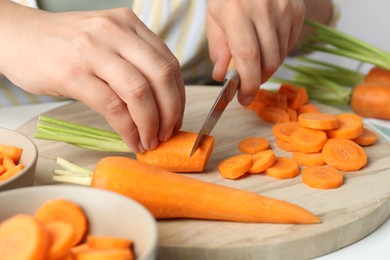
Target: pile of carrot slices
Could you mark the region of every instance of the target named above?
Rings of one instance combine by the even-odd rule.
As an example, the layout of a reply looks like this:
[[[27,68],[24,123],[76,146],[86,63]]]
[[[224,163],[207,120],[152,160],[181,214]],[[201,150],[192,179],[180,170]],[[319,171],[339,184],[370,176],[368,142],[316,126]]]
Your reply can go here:
[[[20,159],[22,155],[23,149],[19,147],[1,144],[0,145],[0,183],[14,176],[22,170],[26,166],[22,163],[19,163]]]
[[[42,204],[37,210],[34,215],[21,214],[17,214],[7,219],[0,223],[0,256],[6,259],[46,259],[50,260],[69,259],[134,259],[133,246],[133,241],[123,238],[107,236],[97,236],[88,234],[88,218],[82,208],[77,204],[68,200],[62,199],[52,199]]]
[[[218,168],[223,177],[231,179],[237,179],[247,174],[263,173],[277,179],[294,178],[302,173],[302,181],[309,187],[321,189],[332,189],[341,186],[344,181],[344,172],[358,171],[367,164],[367,156],[364,147],[374,144],[377,140],[377,135],[372,130],[365,128],[361,117],[352,113],[343,113],[337,114],[321,113],[316,105],[308,103],[308,98],[305,88],[300,88],[287,84],[282,84],[277,92],[260,89],[254,102],[245,108],[253,110],[265,121],[274,123],[272,129],[276,145],[283,150],[292,153],[291,157],[277,157],[269,147],[269,141],[261,137],[250,137],[238,143],[238,149],[243,153],[223,160]]]

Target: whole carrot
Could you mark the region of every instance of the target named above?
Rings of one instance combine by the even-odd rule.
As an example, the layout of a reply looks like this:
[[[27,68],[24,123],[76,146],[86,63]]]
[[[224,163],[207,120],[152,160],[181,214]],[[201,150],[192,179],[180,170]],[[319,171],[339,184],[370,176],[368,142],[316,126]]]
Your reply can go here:
[[[250,192],[236,189],[202,181],[186,176],[167,171],[126,157],[105,157],[97,163],[92,177],[91,186],[120,193],[137,201],[143,205],[158,219],[181,218],[187,218],[220,220],[242,222],[291,223],[319,223],[320,219],[309,211],[293,204],[283,201],[263,196]]]

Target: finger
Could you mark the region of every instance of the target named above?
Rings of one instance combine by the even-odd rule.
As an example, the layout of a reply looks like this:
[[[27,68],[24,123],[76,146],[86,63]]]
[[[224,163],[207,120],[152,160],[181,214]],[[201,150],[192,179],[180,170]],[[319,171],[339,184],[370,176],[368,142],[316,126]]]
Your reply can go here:
[[[72,80],[69,86],[70,90],[68,90],[69,96],[74,98],[80,101],[103,116],[115,131],[119,133],[125,142],[133,152],[137,153],[142,152],[145,150],[141,143],[136,125],[134,123],[127,109],[126,105],[114,91],[104,81],[94,76],[91,75],[87,76],[78,77],[74,80]]]

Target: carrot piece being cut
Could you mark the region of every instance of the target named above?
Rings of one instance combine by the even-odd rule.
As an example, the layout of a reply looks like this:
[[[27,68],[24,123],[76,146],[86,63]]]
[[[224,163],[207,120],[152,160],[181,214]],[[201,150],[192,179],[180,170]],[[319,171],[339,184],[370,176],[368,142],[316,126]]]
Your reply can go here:
[[[297,163],[293,160],[289,158],[285,157],[277,157],[275,161],[272,166],[266,169],[265,172],[266,175],[277,179],[284,179],[293,178],[299,175],[299,167]]]
[[[303,113],[305,114],[300,114],[298,117],[298,122],[300,126],[313,129],[324,130],[335,129],[339,127],[339,121],[336,115],[325,113]]]
[[[353,141],[361,146],[368,146],[374,144],[377,140],[377,136],[375,132],[369,129],[364,127],[363,129],[363,133],[357,137],[351,140]]]
[[[267,150],[256,153],[252,156],[252,164],[248,172],[252,174],[264,172],[266,169],[272,166],[276,159],[276,155],[269,149]]]
[[[273,135],[278,139],[279,139],[285,142],[290,142],[290,136],[295,130],[299,128],[299,124],[296,122],[284,122],[280,123],[277,123],[273,125],[272,130]]]
[[[261,151],[267,150],[269,147],[269,142],[267,139],[260,137],[248,137],[241,141],[240,141],[238,145],[238,149],[242,152],[246,154],[254,154]]]
[[[321,130],[309,129],[310,128],[300,127],[294,131],[290,136],[290,142],[292,145],[295,151],[305,152],[306,153],[313,152],[317,152],[321,151],[327,140],[327,136],[325,132]]]
[[[241,154],[239,155],[233,156],[226,159],[222,161],[218,164],[218,169],[221,175],[225,178],[232,179],[236,179],[244,175],[251,168],[252,162],[252,156],[250,155],[245,154]]]
[[[167,171],[149,164],[145,164],[127,157],[107,157],[102,159],[96,164],[92,179],[91,186],[116,192],[129,197],[137,201],[147,208],[157,219],[186,218],[220,220],[241,222],[264,223],[320,223],[319,218],[310,212],[294,204],[264,196],[251,192],[199,180],[189,176],[182,175]]]
[[[88,224],[87,216],[80,206],[77,204],[68,200],[62,199],[53,199],[47,201],[40,206],[35,213],[35,219],[36,219],[44,223],[54,221],[63,221],[71,224],[74,230],[74,235],[72,245],[73,246],[79,243],[83,238],[87,232]]]
[[[339,187],[343,184],[344,180],[343,173],[333,168],[326,166],[313,166],[302,169],[302,181],[308,186],[312,188],[323,189],[334,189]]]
[[[69,251],[73,246],[74,236],[75,235],[73,226],[67,222],[54,220],[55,221],[44,222],[43,224],[49,234],[51,243],[49,248],[48,259],[62,259],[67,255]]]
[[[211,136],[205,136],[201,145],[195,153],[190,157],[190,153],[197,137],[197,133],[191,132],[180,131],[167,141],[160,143],[157,149],[145,151],[136,155],[137,160],[144,163],[151,164],[170,171],[177,172],[202,172],[204,169],[212,153],[215,139]]]
[[[11,158],[15,163],[15,164],[18,163],[21,157],[23,149],[19,147],[13,146],[8,145],[0,144],[0,151],[5,155]]]
[[[275,123],[284,122],[289,122],[289,115],[287,111],[276,107],[269,106],[260,111],[258,115],[261,117],[264,122],[271,122]]]
[[[131,240],[123,238],[108,236],[103,236],[89,235],[87,238],[87,245],[92,249],[117,249],[121,248],[124,249],[128,249],[132,248],[133,244]]]
[[[355,171],[359,170],[365,166],[367,162],[367,156],[363,148],[351,140],[347,139],[339,138],[330,138],[326,143],[322,151],[323,158],[326,164],[339,170],[344,171]]]
[[[18,214],[3,221],[0,225],[0,259],[46,259],[48,247],[50,243],[50,239],[46,230],[41,223],[37,221],[31,216],[23,214]]]
[[[325,164],[325,163],[322,157],[322,152],[309,153],[305,153],[297,151],[294,151],[293,156],[293,158],[299,165],[304,166],[321,166]]]
[[[338,114],[337,117],[339,121],[339,127],[335,129],[327,130],[326,129],[326,134],[327,134],[329,138],[339,138],[352,139],[356,138],[363,133],[363,129],[364,127],[363,122],[361,117],[355,114],[348,113],[344,113],[342,114]]]

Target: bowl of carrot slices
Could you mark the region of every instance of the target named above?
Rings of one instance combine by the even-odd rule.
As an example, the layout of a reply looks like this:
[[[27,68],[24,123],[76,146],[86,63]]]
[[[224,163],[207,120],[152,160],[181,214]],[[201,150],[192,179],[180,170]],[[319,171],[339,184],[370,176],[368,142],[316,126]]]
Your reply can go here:
[[[6,259],[135,259],[152,260],[156,258],[157,250],[157,226],[156,221],[149,212],[140,204],[120,194],[100,189],[73,185],[49,185],[26,187],[0,192],[0,255]]]
[[[0,191],[27,186],[32,186],[34,182],[38,153],[37,148],[33,141],[28,137],[15,131],[3,128],[0,128]]]

